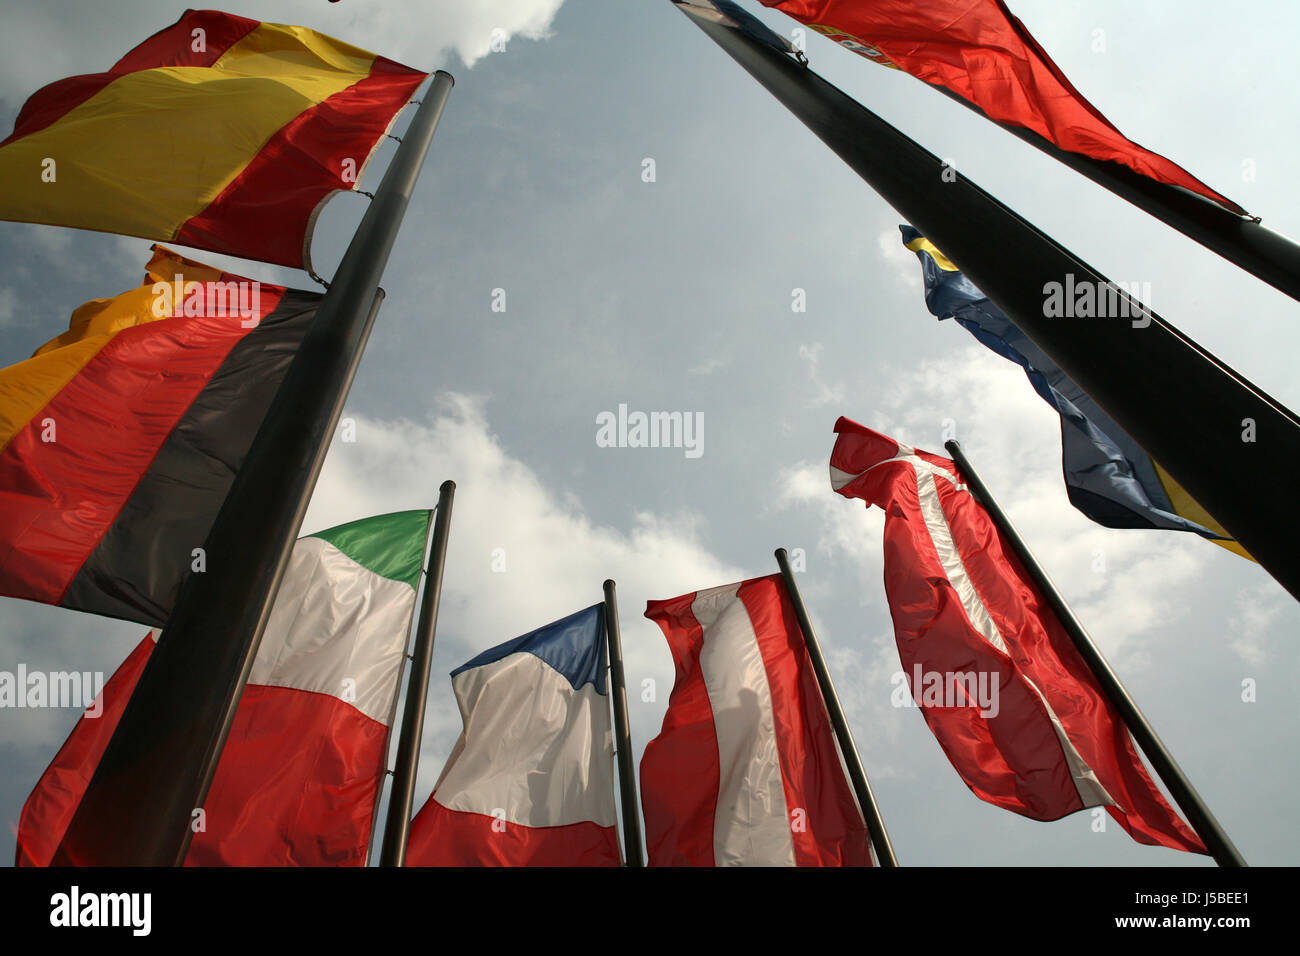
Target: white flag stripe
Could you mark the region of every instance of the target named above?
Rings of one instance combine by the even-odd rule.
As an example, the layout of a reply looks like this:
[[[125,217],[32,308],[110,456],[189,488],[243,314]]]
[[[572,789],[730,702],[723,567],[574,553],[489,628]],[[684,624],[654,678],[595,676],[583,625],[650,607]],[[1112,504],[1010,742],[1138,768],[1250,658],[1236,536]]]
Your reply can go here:
[[[749,613],[737,595],[739,583],[698,592],[691,609],[704,631],[700,662],[714,718],[719,754],[720,777],[714,824],[715,862],[721,866],[795,866],[791,821],[788,815],[770,691],[765,665]]]
[[[297,541],[248,680],[250,684],[285,687],[324,694],[346,701],[376,721],[387,725],[396,691],[415,593],[409,585],[386,578],[365,568],[323,538],[304,538]]]
[[[458,673],[452,682],[465,726],[434,790],[433,799],[448,809],[499,817],[527,827],[556,827],[588,822],[611,828],[618,822],[614,803],[613,746],[607,699],[589,682],[576,691],[568,679],[532,653],[518,652],[497,661]]]
[[[913,450],[900,444],[900,456],[893,461],[902,460],[911,463],[917,486],[920,508],[934,548],[971,624],[987,641],[1004,654],[1009,654],[1007,646],[993,619],[991,613],[976,589],[961,558],[951,527],[942,509],[937,482],[942,479],[956,486],[954,475],[914,455]],[[1050,719],[1062,749],[1077,792],[1084,806],[1114,805],[1114,801],[1070,740],[1061,722],[1040,689],[1026,675],[1020,676],[1037,695]]]

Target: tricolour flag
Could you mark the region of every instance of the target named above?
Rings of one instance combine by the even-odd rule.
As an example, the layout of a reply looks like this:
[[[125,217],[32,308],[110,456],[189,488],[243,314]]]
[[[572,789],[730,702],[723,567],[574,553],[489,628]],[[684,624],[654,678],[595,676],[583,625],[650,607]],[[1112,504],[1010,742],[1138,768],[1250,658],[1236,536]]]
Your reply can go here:
[[[967,490],[953,461],[909,446],[840,417],[830,463],[831,487],[843,496],[879,505],[885,512],[884,577],[901,663],[926,721],[958,773],[977,796],[993,804],[1037,820],[1054,820],[1087,807],[1103,806],[1137,842],[1202,853],[1206,848],[1160,794],[1141,763],[1126,727],[1035,584],[987,514]]]
[[[899,226],[905,246],[916,254],[922,266],[927,307],[939,320],[953,318],[989,349],[1023,367],[1036,392],[1060,414],[1064,479],[1071,504],[1100,525],[1116,528],[1156,528],[1195,532],[1247,558],[1251,556],[1153,459],[1031,340],[991,302],[927,239],[909,225]]]
[[[364,865],[378,796],[384,778],[390,728],[431,513],[422,510],[396,513],[345,524],[297,541],[203,809],[202,827],[193,837],[185,865]],[[151,631],[109,680],[95,706],[103,709],[100,717],[83,716],[23,806],[17,841],[17,865],[48,865],[74,813],[156,643],[157,633]],[[112,865],[112,860],[90,860],[89,865]]]
[[[829,720],[792,603],[779,573],[647,604],[645,615],[663,629],[675,662],[676,678],[659,736],[648,743],[639,769],[649,862],[653,866],[871,866],[867,829],[846,778]]]
[[[464,727],[430,797],[412,822],[406,860],[407,866],[617,866],[621,863],[616,830],[612,733],[606,683],[604,606],[596,605],[486,651],[452,672],[452,683]]]
[[[1244,216],[1244,210],[1171,161],[1130,141],[1081,95],[1002,0],[762,0],[854,52],[884,66],[899,69],[968,101],[994,121],[1029,129],[1061,149],[1102,160],[1119,163],[1151,179],[1190,190]]]
[[[137,46],[106,72],[55,81],[32,95],[18,115],[13,133],[0,144],[0,218],[142,236],[295,267],[309,265],[310,231],[320,207],[333,191],[357,189],[366,162],[393,120],[427,75],[303,27],[261,22],[216,11],[189,11],[177,22]]]
[[[0,370],[0,594],[162,627],[184,577],[207,561],[200,550],[295,352],[316,313],[321,297],[224,273],[156,247],[142,286],[112,298],[91,301],[74,312],[68,331],[40,348],[32,358]]]

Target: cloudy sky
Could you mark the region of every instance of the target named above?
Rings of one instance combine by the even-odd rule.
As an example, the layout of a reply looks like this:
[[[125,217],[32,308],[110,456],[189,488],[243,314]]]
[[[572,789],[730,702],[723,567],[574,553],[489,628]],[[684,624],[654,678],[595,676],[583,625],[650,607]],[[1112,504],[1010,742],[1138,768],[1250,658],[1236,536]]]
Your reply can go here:
[[[303,531],[392,510],[431,506],[445,477],[459,483],[416,801],[425,800],[460,729],[446,673],[479,651],[599,600],[604,577],[618,580],[636,756],[658,731],[672,683],[672,663],[660,631],[640,615],[646,602],[774,571],[773,548],[804,548],[808,567],[800,578],[901,863],[919,865],[1208,865],[1208,860],[1135,844],[1114,823],[1097,833],[1090,812],[1045,825],[981,803],[953,772],[917,710],[890,706],[898,658],[882,584],[881,512],[831,494],[826,472],[834,422],[840,414],[940,453],[946,420],[1239,849],[1251,864],[1300,863],[1300,836],[1292,824],[1300,733],[1291,685],[1300,683],[1297,604],[1261,569],[1190,534],[1102,529],[1069,507],[1061,480],[1058,421],[1016,368],[925,311],[917,261],[899,245],[896,214],[666,0],[506,0],[410,2],[230,1],[231,13],[310,26],[418,67],[448,69],[457,80],[384,282],[388,294],[347,407],[357,441],[334,443]],[[1079,89],[1131,138],[1171,158],[1287,235],[1300,235],[1295,186],[1300,85],[1294,49],[1300,9],[1283,1],[1244,5],[1225,18],[1221,4],[1015,1],[1010,4]],[[1293,353],[1300,340],[1296,303],[914,80],[810,36],[811,66],[1115,280],[1149,283],[1153,308],[1291,408],[1300,408]],[[0,222],[0,365],[20,361],[63,328],[76,305],[135,286],[148,255],[147,241]],[[6,130],[29,93],[62,76],[99,71],[182,10],[159,1],[10,3],[0,44],[0,129]],[[0,599],[0,670],[113,670],[144,633],[138,626]],[[74,710],[0,711],[0,859],[12,860],[13,832],[25,797],[79,715]],[[703,414],[703,450],[598,447],[597,416],[619,408]],[[332,271],[365,201],[344,195],[323,215],[313,252],[321,272]],[[303,273],[194,253],[252,277],[310,288]],[[741,0],[784,35],[798,24]],[[392,150],[385,147],[369,172],[371,189]],[[792,312],[793,290],[805,290],[807,311]],[[1286,479],[1259,490],[1281,498]]]

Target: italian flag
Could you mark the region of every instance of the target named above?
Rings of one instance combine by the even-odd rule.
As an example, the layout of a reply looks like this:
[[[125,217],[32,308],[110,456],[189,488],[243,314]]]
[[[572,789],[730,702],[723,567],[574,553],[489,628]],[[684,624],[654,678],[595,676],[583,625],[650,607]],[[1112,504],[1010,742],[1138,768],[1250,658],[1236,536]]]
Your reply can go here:
[[[286,866],[365,865],[407,642],[431,512],[420,509],[347,523],[297,541],[214,779],[187,856],[186,865]],[[48,865],[158,639],[152,630],[108,681],[96,706],[83,716],[23,806],[17,838],[17,865]],[[112,860],[86,861],[111,866]]]

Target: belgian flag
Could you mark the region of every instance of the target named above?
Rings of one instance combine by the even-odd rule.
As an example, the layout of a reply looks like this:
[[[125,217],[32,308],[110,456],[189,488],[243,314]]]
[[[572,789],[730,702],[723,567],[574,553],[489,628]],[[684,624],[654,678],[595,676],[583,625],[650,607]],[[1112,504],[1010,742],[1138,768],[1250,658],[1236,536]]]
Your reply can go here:
[[[191,11],[123,56],[108,72],[66,78],[38,90],[21,109],[12,136],[0,143],[0,218],[141,236],[293,267],[309,267],[310,229],[322,204],[334,191],[357,189],[366,161],[426,74],[306,28],[261,22],[214,11]]]
[[[115,297],[88,302],[74,312],[69,330],[40,348],[32,358],[0,370],[0,594],[161,627],[186,574],[202,567],[204,541],[320,302],[321,295],[253,281],[197,263],[156,245],[142,285]]]

